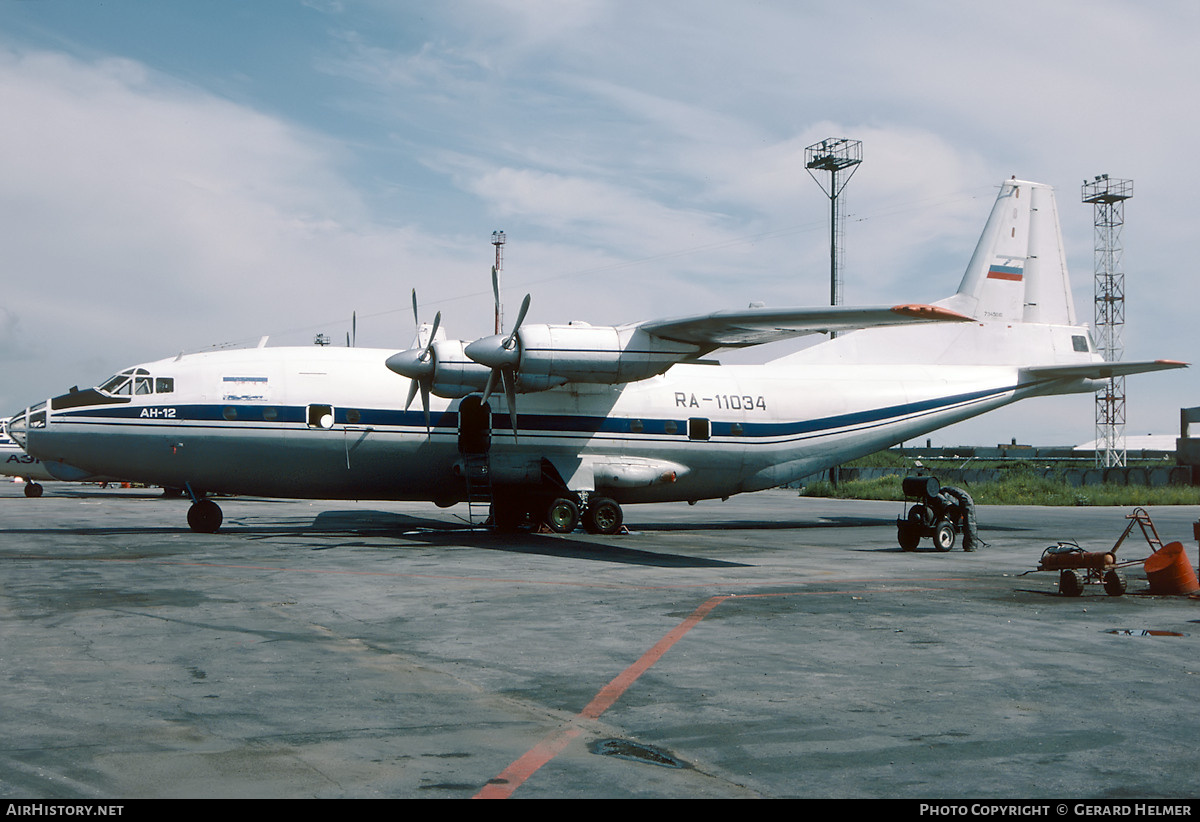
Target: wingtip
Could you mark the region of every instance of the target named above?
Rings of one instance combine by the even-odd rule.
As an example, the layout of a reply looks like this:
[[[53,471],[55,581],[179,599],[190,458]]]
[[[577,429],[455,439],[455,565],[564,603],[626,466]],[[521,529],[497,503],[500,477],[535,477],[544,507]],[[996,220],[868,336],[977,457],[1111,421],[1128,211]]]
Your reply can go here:
[[[943,307],[925,304],[905,304],[893,306],[891,310],[895,313],[910,317],[934,321],[973,321],[974,318]]]

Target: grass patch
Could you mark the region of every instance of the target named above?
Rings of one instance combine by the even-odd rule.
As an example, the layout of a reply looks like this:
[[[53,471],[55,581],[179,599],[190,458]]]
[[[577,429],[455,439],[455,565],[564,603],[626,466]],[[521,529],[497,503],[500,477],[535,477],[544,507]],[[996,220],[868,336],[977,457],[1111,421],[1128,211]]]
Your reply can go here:
[[[1092,485],[1076,487],[1066,481],[1061,472],[1046,473],[1029,463],[995,463],[999,478],[993,481],[969,483],[943,479],[942,485],[963,487],[978,505],[1107,506],[1200,505],[1200,488],[1187,485],[1152,486],[1138,485]],[[869,479],[844,480],[835,486],[827,480],[812,482],[800,490],[800,496],[872,500],[903,500],[902,475],[895,475]],[[876,454],[850,465],[887,466],[905,467],[905,461],[889,453],[885,459]],[[939,477],[937,461],[925,460],[924,465],[927,474]],[[954,465],[946,464],[945,468],[958,468],[962,461],[956,461]]]

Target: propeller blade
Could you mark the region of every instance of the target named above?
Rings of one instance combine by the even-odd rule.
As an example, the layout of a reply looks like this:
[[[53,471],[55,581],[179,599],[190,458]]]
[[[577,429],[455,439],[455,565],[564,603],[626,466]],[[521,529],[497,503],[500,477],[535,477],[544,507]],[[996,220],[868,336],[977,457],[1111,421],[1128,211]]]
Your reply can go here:
[[[415,328],[420,326],[419,320],[416,289],[412,288],[412,301],[414,322]]]
[[[410,387],[404,408],[406,412],[411,404],[418,390],[418,380],[414,379],[411,382]]]
[[[517,319],[509,336],[502,345],[506,349],[511,349],[512,345],[516,338],[517,333],[525,317],[530,305],[531,299],[531,295],[527,294],[524,299],[518,314]]]
[[[428,382],[422,381],[420,384],[420,390],[427,433],[427,440],[431,435],[430,408],[430,388]]]
[[[489,374],[488,380],[485,386],[482,398],[482,402],[486,403],[495,389],[497,374],[498,369],[493,369]]]
[[[431,329],[428,343],[425,350],[426,353],[422,356],[422,360],[432,351],[436,334],[440,325],[441,317],[440,310],[436,315]]]
[[[516,376],[514,371],[510,368],[503,368],[501,371],[507,401],[509,409],[510,419],[515,443],[518,439],[516,401]]]

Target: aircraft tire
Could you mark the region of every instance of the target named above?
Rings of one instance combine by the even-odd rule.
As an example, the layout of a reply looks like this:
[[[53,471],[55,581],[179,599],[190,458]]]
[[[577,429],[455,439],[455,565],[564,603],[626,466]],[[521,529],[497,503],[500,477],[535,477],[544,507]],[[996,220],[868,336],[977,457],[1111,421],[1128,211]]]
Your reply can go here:
[[[33,498],[37,498],[42,496],[44,489],[41,484],[34,482],[26,482],[24,489],[24,493],[26,497]]]
[[[220,527],[223,521],[223,515],[219,506],[210,499],[200,499],[188,509],[187,520],[192,531],[199,533],[215,533]]]
[[[623,513],[620,505],[611,499],[602,497],[590,500],[588,505],[583,515],[583,523],[585,530],[589,533],[603,535],[614,535],[620,531],[623,521]]]
[[[933,539],[935,547],[942,552],[950,551],[954,546],[956,538],[956,533],[953,524],[948,520],[943,519],[936,526]]]
[[[554,498],[546,510],[545,521],[549,528],[556,533],[571,533],[579,525],[580,519],[579,506],[574,500],[564,497]]]

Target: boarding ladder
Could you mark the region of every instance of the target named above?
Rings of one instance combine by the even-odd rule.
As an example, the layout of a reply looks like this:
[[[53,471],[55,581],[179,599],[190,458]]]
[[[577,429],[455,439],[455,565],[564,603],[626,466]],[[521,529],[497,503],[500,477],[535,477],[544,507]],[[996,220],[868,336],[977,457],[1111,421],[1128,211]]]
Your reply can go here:
[[[487,526],[493,499],[489,456],[485,453],[462,453],[461,460],[466,487],[466,499],[468,506],[468,524],[473,528]]]

